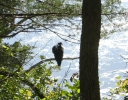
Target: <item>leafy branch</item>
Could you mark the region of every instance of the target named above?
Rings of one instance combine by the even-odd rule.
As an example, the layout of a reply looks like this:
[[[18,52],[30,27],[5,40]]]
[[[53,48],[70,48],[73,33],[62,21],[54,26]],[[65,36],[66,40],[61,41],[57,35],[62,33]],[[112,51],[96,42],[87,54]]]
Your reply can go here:
[[[45,98],[45,97],[35,85],[31,82],[26,79],[23,79],[21,78],[21,82],[26,85],[30,87],[34,92],[36,94],[41,98]],[[5,76],[9,78],[14,77],[20,77],[17,73],[10,73],[6,71],[2,71],[4,70],[0,71],[0,75],[1,75]],[[7,78],[3,80],[4,81],[8,80],[7,79]]]

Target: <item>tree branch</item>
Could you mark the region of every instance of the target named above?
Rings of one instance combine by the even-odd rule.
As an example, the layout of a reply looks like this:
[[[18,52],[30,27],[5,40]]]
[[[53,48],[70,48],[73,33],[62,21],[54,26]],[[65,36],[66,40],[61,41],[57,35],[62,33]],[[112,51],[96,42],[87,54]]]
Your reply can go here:
[[[72,15],[69,13],[60,13],[52,12],[54,13],[50,13],[36,14],[0,14],[0,16],[9,17],[22,18],[28,18],[31,17],[29,18],[36,16],[43,16],[47,15],[45,16],[50,15],[59,16],[63,16]],[[80,15],[82,14],[77,14]],[[74,15],[75,15],[75,14],[74,13]]]
[[[52,12],[54,13],[50,13],[36,14],[2,14],[1,12],[0,16],[9,17],[23,18],[25,18],[28,17],[26,18],[30,17],[39,16],[50,15],[59,16],[63,16],[72,15],[69,13],[60,13]],[[120,13],[103,13],[100,15],[124,15],[128,14],[127,12],[122,13],[118,12]],[[77,15],[83,15],[80,13],[78,14]],[[77,14],[73,14],[75,15]]]
[[[23,83],[28,85],[34,92],[36,94],[42,99],[46,97],[40,92],[40,91],[34,84],[27,80],[21,80]]]
[[[7,35],[3,36],[5,35],[0,35],[0,38],[12,38],[21,32],[26,32],[24,31],[28,32],[30,32],[25,30],[30,29],[31,26],[27,27],[29,28],[24,28],[15,33],[14,33],[10,35]]]
[[[55,60],[55,58],[51,58],[49,59],[45,59],[39,62],[32,66],[27,70],[25,71],[28,72],[40,65],[44,63],[45,62],[52,61],[50,60]],[[63,58],[63,60],[70,60],[79,59],[79,57],[69,58],[68,56],[67,58]]]

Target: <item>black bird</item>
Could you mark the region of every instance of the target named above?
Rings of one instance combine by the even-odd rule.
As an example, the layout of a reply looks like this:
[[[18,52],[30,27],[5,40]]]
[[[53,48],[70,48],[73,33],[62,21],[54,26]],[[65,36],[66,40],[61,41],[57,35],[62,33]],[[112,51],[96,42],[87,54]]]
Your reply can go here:
[[[57,62],[58,66],[61,66],[61,63],[63,59],[64,48],[62,47],[62,43],[60,41],[57,45],[53,46],[52,51],[54,55],[55,59]]]

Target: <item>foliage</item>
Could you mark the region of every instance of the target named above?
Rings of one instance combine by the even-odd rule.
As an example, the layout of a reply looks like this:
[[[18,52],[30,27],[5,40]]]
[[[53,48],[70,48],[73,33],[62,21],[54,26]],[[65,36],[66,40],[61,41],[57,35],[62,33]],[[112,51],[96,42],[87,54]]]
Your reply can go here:
[[[28,32],[33,29],[34,32],[36,28],[37,32],[39,28],[40,31],[40,26],[44,28],[46,30],[50,30],[48,26],[52,27],[53,28],[55,26],[60,26],[59,23],[55,24],[54,22],[56,22],[60,20],[65,19],[67,20],[73,18],[77,16],[81,13],[81,4],[78,0],[74,0],[74,1],[73,5],[70,1],[64,0],[46,0],[42,1],[36,0],[13,0],[16,2],[14,2],[12,0],[8,1],[10,2],[8,3],[13,5],[9,5],[5,2],[7,1],[0,1],[1,8],[0,8],[2,12],[0,13],[2,13],[0,21],[0,31],[1,29],[0,36],[2,38],[13,37],[19,33],[22,32]],[[6,9],[9,11],[7,13],[3,11]],[[65,25],[61,24],[64,26],[67,26]],[[17,21],[15,21],[16,19]],[[26,23],[27,21],[27,25]],[[5,28],[6,26],[6,30]],[[18,17],[18,20],[17,19]],[[5,24],[7,25],[4,25]]]
[[[125,98],[126,96],[125,95],[128,93],[128,78],[127,77],[125,79],[122,79],[122,77],[121,76],[117,76],[116,79],[118,81],[116,82],[116,88],[112,88],[112,89],[110,89],[110,95],[106,97],[103,98],[103,100],[113,100],[118,95],[118,96],[123,96]],[[127,73],[126,73],[127,74]],[[125,96],[125,97],[124,96]]]
[[[72,80],[73,84],[67,81],[68,80],[63,81],[63,83],[58,83],[58,79],[53,78],[52,75],[52,71],[58,69],[57,67],[53,67],[53,66],[47,67],[47,64],[43,64],[37,67],[29,72],[27,72],[22,68],[27,64],[28,64],[31,59],[33,58],[31,49],[35,48],[34,47],[29,45],[23,45],[19,42],[15,42],[13,45],[3,43],[2,44],[0,39],[0,100],[31,100],[35,98],[39,100],[42,98],[45,98],[42,100],[58,100],[59,97],[63,100],[79,100],[80,94],[79,84],[79,80],[76,79]],[[54,28],[59,27],[67,27],[66,32],[68,29],[70,30],[74,28],[73,25],[76,25],[75,28],[81,30],[81,20],[79,17],[81,16],[81,5],[82,0],[27,0],[1,0],[0,3],[0,38],[13,37],[19,33],[24,32],[28,32],[33,29],[36,30],[48,30],[56,34],[60,37],[64,35],[61,35],[52,29]],[[114,22],[114,19],[118,18],[121,22],[121,17],[125,17],[123,13],[126,11],[119,5],[121,1],[117,0],[102,0],[102,30],[101,30],[103,34],[100,36],[104,36],[107,34],[105,33],[110,34],[116,31],[115,29],[119,27],[121,25]],[[64,33],[66,34],[65,36],[69,37],[66,41],[75,39],[74,37],[78,38],[76,34],[68,34]],[[119,91],[125,91],[127,86],[128,85],[122,86],[123,81],[122,80],[120,85],[119,83],[120,88],[124,89]],[[44,56],[40,56],[41,60],[46,58]],[[80,19],[80,20],[75,23],[74,20],[77,20],[77,18]],[[108,30],[111,26],[113,27],[112,30]]]
[[[68,17],[68,16],[72,17],[72,15],[78,15],[78,13],[81,13],[81,9],[78,9],[82,7],[81,6],[78,1],[74,0],[72,2],[74,1],[75,2],[77,3],[72,3],[70,1],[64,0],[47,0],[38,2],[40,1],[38,0],[28,0],[24,1],[21,1],[22,6],[21,6],[20,10],[21,8],[23,12],[30,14],[44,14],[43,18],[42,16],[39,17],[43,19],[43,22],[48,21],[50,21],[50,19],[54,20],[54,19],[58,18],[56,19],[61,19],[63,18],[62,15],[67,15],[64,17]],[[25,7],[26,9],[23,8]]]
[[[30,70],[32,71],[27,72],[23,69],[23,65],[25,65],[31,58],[32,60],[32,49],[35,47],[28,45],[23,45],[19,42],[15,42],[15,43],[11,45],[7,44],[2,44],[1,42],[0,49],[1,55],[0,55],[2,59],[0,61],[0,88],[1,86],[0,93],[0,100],[25,100],[32,100],[35,98],[39,100],[43,99],[44,100],[58,100],[58,98],[61,98],[63,100],[76,100],[77,97],[77,100],[78,100],[80,91],[79,88],[79,81],[75,79],[74,80],[74,84],[72,85],[69,84],[67,80],[63,81],[63,83],[58,84],[58,79],[52,77],[52,71],[57,69],[59,68],[51,66],[49,67],[45,67],[48,65],[44,63],[45,64],[40,65],[34,69]],[[53,62],[49,63],[49,65],[53,63]]]
[[[77,94],[75,94],[76,91],[71,92],[71,86],[73,88],[66,80],[65,84],[67,84],[63,87],[70,89],[70,92],[69,92],[65,90],[60,87],[59,88],[57,87],[62,85],[60,84],[57,85],[59,86],[52,86],[56,84],[58,79],[55,79],[51,77],[52,71],[58,69],[55,65],[55,67],[52,66],[48,68],[46,66],[48,65],[44,64],[40,65],[28,72],[27,73],[24,69],[24,65],[25,67],[33,57],[32,54],[33,54],[32,49],[34,49],[34,47],[29,45],[23,45],[19,42],[16,42],[12,45],[0,42],[0,88],[1,86],[0,93],[0,99],[3,100],[31,100],[35,98],[37,99],[41,99],[45,97],[47,97],[44,99],[50,99],[55,97],[58,100],[58,98],[69,98],[73,97],[76,98]],[[78,13],[82,10],[78,9],[81,5],[80,6],[77,2],[76,4],[72,4],[65,0],[49,0],[42,2],[37,1],[33,0],[11,0],[7,1],[3,0],[5,1],[0,1],[0,12],[2,13],[0,21],[0,36],[1,38],[12,37],[19,33],[29,29],[34,29],[39,27],[43,25],[43,26],[50,25],[54,22],[58,20],[60,20],[67,17],[71,18],[76,15],[77,17]],[[45,57],[40,55],[41,59],[45,59]],[[20,14],[26,14],[27,17],[21,15],[21,17]],[[16,22],[14,21],[18,18],[16,17],[20,18]],[[77,84],[77,80],[74,85],[76,86]],[[51,95],[52,92],[54,92],[54,95]],[[56,89],[60,91],[55,92]],[[64,95],[65,92],[68,95]],[[27,24],[24,23],[27,21]],[[49,64],[51,63],[50,61]]]
[[[119,81],[116,83],[116,85],[117,87],[113,89],[110,90],[110,91],[112,94],[121,95],[123,96],[124,94],[128,93],[128,78],[124,79],[121,79],[121,76],[119,76],[115,78]]]
[[[14,22],[15,18],[11,17],[9,17],[1,16],[2,21],[1,19],[0,22],[0,35],[6,35],[11,32],[13,32],[11,31],[15,29],[14,24]],[[8,14],[13,12],[12,9],[11,9],[7,6],[3,5],[2,7],[0,4],[0,11],[1,15],[2,13],[6,14],[4,13]],[[16,6],[16,1],[14,0],[13,4],[11,0],[1,0],[0,3],[3,3],[1,4],[5,3],[10,4],[10,5],[12,8]],[[4,7],[3,8],[3,6],[4,6]]]
[[[11,45],[7,44],[2,44],[1,42],[0,47],[0,59],[1,57],[0,62],[0,66],[3,67],[8,68],[6,69],[11,70],[11,68],[14,72],[14,68],[16,71],[16,69],[24,67],[22,66],[27,63],[29,59],[33,58],[32,57],[31,55],[32,53],[33,52],[29,51],[35,47],[31,47],[30,45],[24,46],[26,45],[21,45],[21,43],[19,42],[15,42],[15,43]]]
[[[128,12],[125,8],[121,6],[121,0],[102,0],[102,15],[101,13],[102,17],[101,30],[101,37],[107,38],[109,35],[114,33],[117,32],[126,30],[126,28],[122,27],[126,24],[127,20],[127,15],[128,17],[127,12]]]
[[[62,82],[64,83],[60,84],[57,84],[53,86],[52,85],[52,90],[47,92],[46,100],[59,100],[57,99],[66,100],[80,100],[80,90],[79,85],[80,87],[79,80],[78,79],[74,79],[73,84],[70,83],[66,80]]]
[[[0,9],[2,14],[1,16],[0,23],[0,37],[2,38],[13,37],[19,33],[22,32],[29,32],[30,30],[36,32],[40,32],[40,30],[46,30],[50,32],[54,33],[61,38],[67,41],[71,41],[77,40],[77,44],[78,43],[80,42],[74,37],[77,36],[81,29],[81,18],[82,0],[69,0],[71,1],[65,0],[12,0],[14,1],[10,0],[7,1],[5,0],[1,1],[0,0],[0,5],[1,5]],[[122,7],[121,4],[121,0],[102,0],[102,14],[101,12],[102,18],[101,33],[101,37],[107,37],[108,35],[118,31],[121,31],[127,29],[123,27],[126,23],[117,23],[116,19],[117,20],[123,21],[126,20],[127,22],[127,10]],[[72,28],[72,26],[74,30],[75,28],[77,32],[76,31],[75,35],[70,33],[70,34],[63,35],[57,32],[58,28],[62,27],[67,31],[68,30],[70,31]],[[17,19],[18,17],[18,21]],[[5,28],[6,26],[6,30]],[[54,30],[55,28],[55,32]]]
[[[20,91],[22,87],[22,86],[24,82],[25,77],[23,73],[24,72],[23,70],[23,66],[27,61],[27,60],[31,58],[32,56],[31,57],[32,52],[30,50],[34,47],[28,46],[30,45],[24,46],[26,45],[21,45],[21,43],[19,42],[15,42],[15,43],[11,45],[7,44],[2,44],[1,42],[0,47],[0,59],[1,57],[0,62],[0,88],[1,86],[0,92],[1,90],[0,95],[0,99],[3,100],[16,99],[18,95],[18,97],[22,98],[21,99],[24,97],[22,93],[20,93]],[[24,89],[25,92],[28,89]]]

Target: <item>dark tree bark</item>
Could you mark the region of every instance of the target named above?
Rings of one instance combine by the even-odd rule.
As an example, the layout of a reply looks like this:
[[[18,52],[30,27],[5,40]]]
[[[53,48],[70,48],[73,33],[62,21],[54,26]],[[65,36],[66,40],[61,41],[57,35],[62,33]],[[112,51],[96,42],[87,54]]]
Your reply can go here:
[[[100,100],[100,90],[99,85],[98,68],[98,49],[100,36],[101,18],[101,0],[83,0],[82,15],[82,32],[81,37],[80,54],[80,84],[81,96],[81,100]]]

